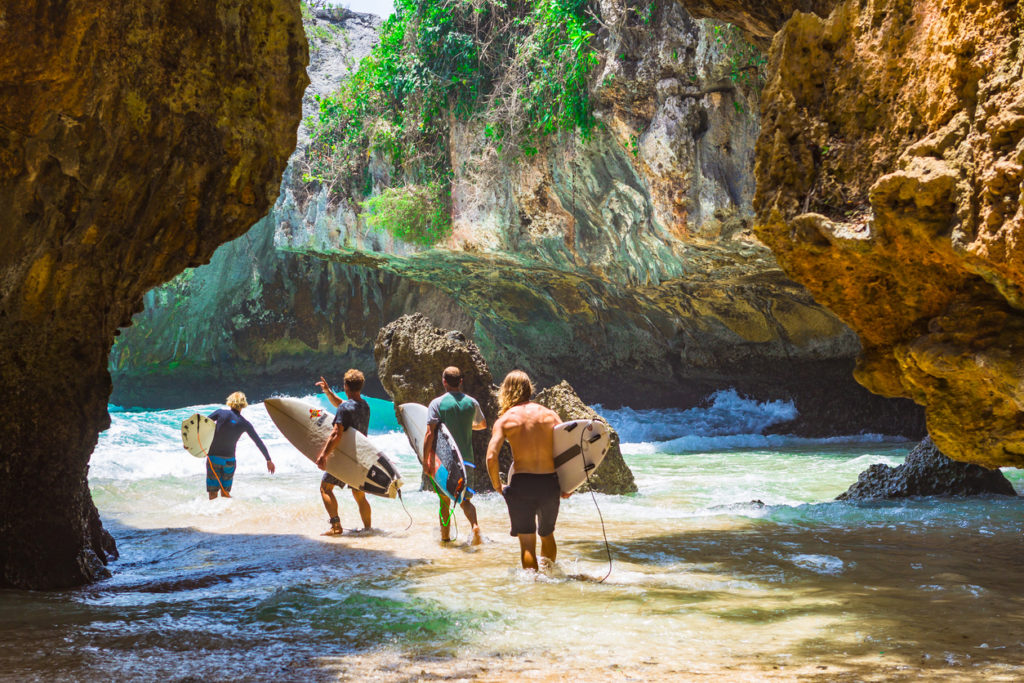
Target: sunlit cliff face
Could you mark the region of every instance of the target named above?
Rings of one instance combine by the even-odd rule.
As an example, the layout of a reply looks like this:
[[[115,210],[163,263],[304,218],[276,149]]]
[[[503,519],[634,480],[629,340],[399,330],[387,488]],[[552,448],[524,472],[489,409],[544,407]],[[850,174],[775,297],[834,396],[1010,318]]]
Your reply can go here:
[[[1024,423],[1020,419],[1024,381],[1024,252],[1018,243],[1024,230],[1024,84],[1020,46],[1021,20],[1016,4],[892,0],[822,4],[817,15],[796,13],[780,25],[771,47],[769,83],[762,97],[762,127],[757,149],[757,234],[772,248],[784,269],[857,332],[864,346],[855,375],[861,383],[879,394],[910,397],[926,407],[929,432],[943,452],[954,458],[985,465],[1024,465]],[[698,3],[704,11],[749,15],[752,28],[765,11],[791,10],[793,3],[722,2]]]

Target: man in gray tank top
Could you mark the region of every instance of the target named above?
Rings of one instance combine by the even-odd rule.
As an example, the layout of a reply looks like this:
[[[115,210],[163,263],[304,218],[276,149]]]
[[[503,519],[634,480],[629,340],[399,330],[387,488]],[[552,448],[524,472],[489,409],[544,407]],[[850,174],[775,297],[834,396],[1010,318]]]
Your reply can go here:
[[[428,466],[436,456],[435,447],[438,425],[443,423],[451,433],[467,466],[475,465],[472,442],[472,431],[486,429],[485,418],[477,400],[461,392],[462,374],[459,368],[451,366],[443,370],[442,381],[446,393],[434,399],[428,407],[427,429],[422,450],[424,457],[424,473],[431,471]],[[482,541],[475,506],[470,502],[471,492],[467,490],[461,506],[472,528],[471,545],[479,545]],[[450,499],[439,489],[441,537],[443,542],[450,540]]]

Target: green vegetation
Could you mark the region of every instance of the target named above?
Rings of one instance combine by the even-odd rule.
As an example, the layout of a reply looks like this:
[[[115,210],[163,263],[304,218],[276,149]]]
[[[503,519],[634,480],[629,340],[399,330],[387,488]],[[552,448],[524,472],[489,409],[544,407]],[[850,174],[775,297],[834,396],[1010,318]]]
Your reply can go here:
[[[741,29],[731,24],[713,24],[714,40],[727,58],[730,69],[729,78],[735,85],[744,85],[759,88],[763,85],[765,80],[767,59],[757,47],[748,41]]]
[[[360,203],[368,225],[374,229],[386,231],[407,242],[428,246],[434,244],[448,233],[450,228],[449,216],[450,198],[446,188],[435,182],[424,185],[408,185],[384,189],[383,193]]]
[[[326,0],[302,0],[300,4],[300,10],[310,52],[315,53],[319,51],[323,44],[328,43],[340,44],[339,40],[347,40],[344,30],[332,24],[323,25],[316,22],[315,11],[329,6]]]
[[[536,154],[543,138],[559,131],[577,131],[586,140],[595,125],[588,81],[599,57],[592,43],[596,23],[588,0],[395,0],[396,11],[382,26],[379,44],[332,96],[320,98],[312,143],[307,151],[307,180],[323,183],[335,193],[352,197],[369,195],[374,186],[368,169],[371,158],[387,164],[390,188],[381,196],[362,203],[371,224],[423,245],[440,238],[446,233],[451,170],[448,147],[452,120],[475,120],[500,153],[511,157]],[[415,227],[403,223],[429,196],[442,200],[419,213],[420,221]],[[445,226],[440,224],[443,207]]]

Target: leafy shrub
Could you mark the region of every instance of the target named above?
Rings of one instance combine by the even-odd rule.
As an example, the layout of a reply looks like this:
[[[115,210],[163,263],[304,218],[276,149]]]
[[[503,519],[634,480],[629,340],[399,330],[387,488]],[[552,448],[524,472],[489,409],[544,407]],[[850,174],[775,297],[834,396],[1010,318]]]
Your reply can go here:
[[[448,191],[437,182],[424,185],[408,185],[385,189],[383,193],[360,203],[367,223],[372,228],[385,231],[404,241],[425,246],[433,245],[450,232]]]

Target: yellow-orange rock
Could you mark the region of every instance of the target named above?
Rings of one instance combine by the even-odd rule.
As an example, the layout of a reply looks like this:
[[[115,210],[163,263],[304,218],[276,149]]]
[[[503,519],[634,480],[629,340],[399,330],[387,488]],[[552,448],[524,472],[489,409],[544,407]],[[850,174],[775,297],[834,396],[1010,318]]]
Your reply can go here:
[[[763,127],[757,148],[757,234],[773,249],[784,269],[858,332],[864,346],[855,377],[868,388],[883,395],[909,397],[926,407],[928,429],[936,445],[951,458],[988,466],[1024,466],[1024,222],[1024,56],[1021,44],[1022,20],[1017,3],[927,0],[869,0],[837,3],[827,18],[796,12],[772,41],[769,82],[762,99]]]

